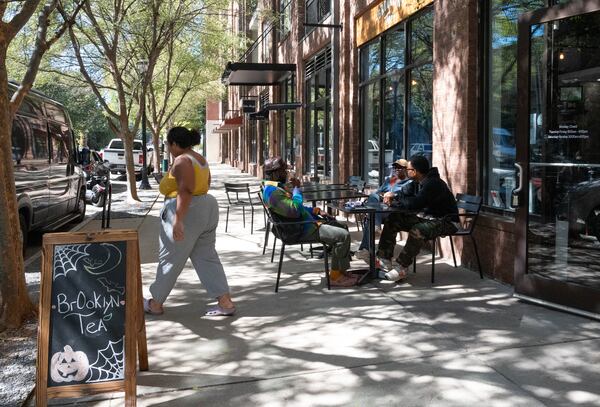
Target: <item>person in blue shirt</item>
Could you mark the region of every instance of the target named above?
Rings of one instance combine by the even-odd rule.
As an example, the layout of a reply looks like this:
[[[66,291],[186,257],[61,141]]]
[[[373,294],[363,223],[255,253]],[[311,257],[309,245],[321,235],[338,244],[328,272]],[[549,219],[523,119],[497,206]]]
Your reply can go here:
[[[415,183],[407,176],[406,169],[408,162],[404,159],[399,159],[392,164],[393,172],[390,176],[386,177],[382,185],[373,193],[368,197],[366,203],[370,204],[382,202],[384,197],[396,199],[406,196],[414,196],[416,192],[415,187]],[[363,223],[363,236],[358,249],[359,250],[358,257],[365,258],[368,256],[369,241],[370,232],[368,218],[366,216]],[[375,222],[376,226],[381,226],[387,216],[388,215],[379,213],[375,215]]]

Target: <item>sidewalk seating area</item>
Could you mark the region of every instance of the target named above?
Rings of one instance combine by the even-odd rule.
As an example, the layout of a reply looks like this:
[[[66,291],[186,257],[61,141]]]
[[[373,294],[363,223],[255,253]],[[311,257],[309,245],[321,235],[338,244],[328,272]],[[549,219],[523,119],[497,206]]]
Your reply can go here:
[[[436,284],[430,282],[431,254],[420,254],[416,274],[410,273],[407,283],[375,282],[358,287],[326,289],[322,258],[311,258],[306,244],[303,253],[297,245],[286,249],[279,293],[273,292],[278,264],[263,254],[264,230],[262,213],[255,214],[254,234],[248,221],[244,228],[241,211],[230,211],[227,234],[224,229],[228,203],[223,182],[259,184],[259,180],[226,165],[212,164],[212,192],[221,205],[221,217],[217,235],[217,248],[226,271],[238,312],[233,318],[203,318],[206,305],[210,303],[189,261],[165,306],[163,316],[146,316],[150,371],[138,374],[138,404],[146,406],[469,406],[600,406],[600,322],[517,301],[512,295],[512,287],[479,276],[479,272],[455,267],[452,260],[436,259]],[[159,199],[139,225],[144,294],[153,280],[158,256],[159,212],[163,201]],[[86,405],[111,406],[123,403],[122,394],[106,394],[88,398]],[[362,233],[352,228],[354,248]],[[354,260],[352,265],[365,267],[363,260]],[[111,226],[120,228],[117,220]]]

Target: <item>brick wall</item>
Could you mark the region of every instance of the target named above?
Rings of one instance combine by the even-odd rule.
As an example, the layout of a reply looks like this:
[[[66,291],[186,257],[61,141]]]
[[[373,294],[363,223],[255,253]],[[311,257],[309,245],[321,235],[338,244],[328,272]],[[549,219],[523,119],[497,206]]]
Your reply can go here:
[[[447,180],[449,186],[454,193],[463,192],[480,196],[484,191],[479,190],[480,178],[479,148],[482,141],[479,136],[478,123],[480,78],[479,73],[479,37],[477,0],[436,0],[434,4],[434,62],[433,111],[433,164],[439,168],[442,178]],[[509,254],[515,252],[514,219],[484,213],[479,219],[475,234],[484,273],[499,280],[513,284],[514,257]],[[461,263],[474,270],[478,268],[470,238],[453,238]],[[448,239],[442,239],[442,252],[446,257],[451,255]]]

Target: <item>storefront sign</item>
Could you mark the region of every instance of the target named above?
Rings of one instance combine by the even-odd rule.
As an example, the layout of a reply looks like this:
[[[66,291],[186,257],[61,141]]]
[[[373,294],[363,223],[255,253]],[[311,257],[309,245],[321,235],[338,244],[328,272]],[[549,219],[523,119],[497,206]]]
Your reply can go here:
[[[421,9],[432,3],[434,0],[382,0],[375,3],[369,8],[356,17],[357,46],[359,47],[400,22]]]
[[[576,124],[561,124],[558,129],[550,129],[544,137],[548,140],[555,140],[578,139],[589,139],[590,135],[588,130],[584,129],[579,129]]]
[[[258,102],[254,99],[242,99],[242,112],[245,113],[252,113],[256,112],[256,102]]]

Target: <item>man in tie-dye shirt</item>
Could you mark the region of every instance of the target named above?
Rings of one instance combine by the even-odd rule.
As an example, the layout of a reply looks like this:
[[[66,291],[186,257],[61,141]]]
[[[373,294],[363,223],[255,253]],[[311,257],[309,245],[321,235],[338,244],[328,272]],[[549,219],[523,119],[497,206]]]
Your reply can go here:
[[[263,183],[263,198],[266,205],[272,213],[276,214],[286,222],[296,221],[312,221],[322,219],[320,209],[303,206],[303,199],[299,179],[291,178],[292,193],[285,189],[285,185],[288,175],[286,161],[277,156],[267,159],[264,165],[265,179]],[[301,238],[308,238],[317,233],[320,241],[332,247],[332,269],[330,273],[331,284],[338,286],[351,286],[356,284],[357,278],[346,273],[350,265],[350,236],[348,230],[338,223],[334,222],[318,225],[314,223],[304,223],[301,232]]]

